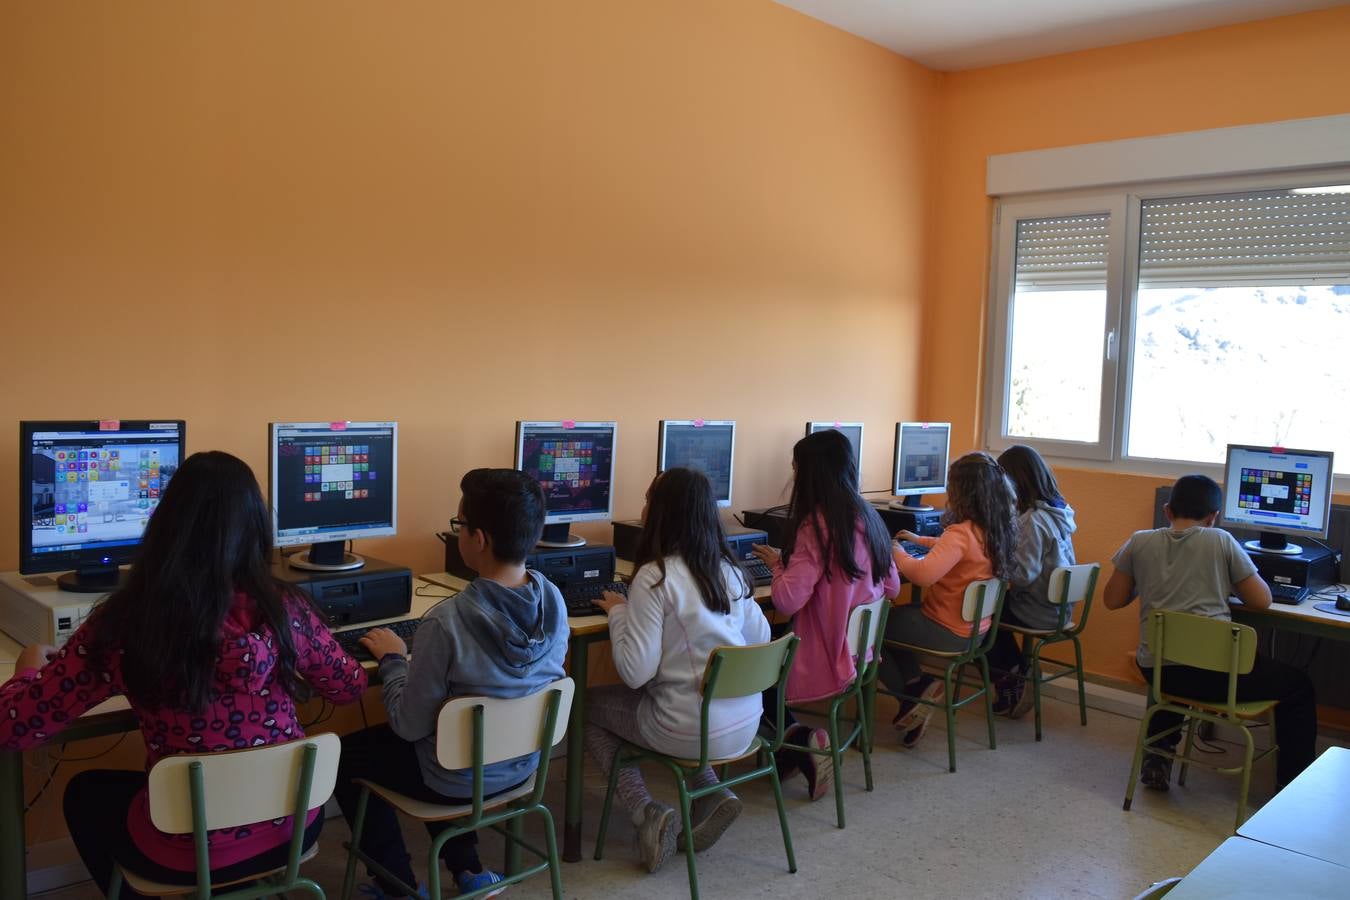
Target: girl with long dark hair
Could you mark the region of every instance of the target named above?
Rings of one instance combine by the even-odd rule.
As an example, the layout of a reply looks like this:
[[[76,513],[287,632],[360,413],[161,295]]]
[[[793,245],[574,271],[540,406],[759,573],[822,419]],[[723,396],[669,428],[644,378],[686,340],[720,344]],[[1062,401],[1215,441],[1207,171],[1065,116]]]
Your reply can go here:
[[[907,580],[925,589],[921,603],[894,608],[887,624],[886,638],[942,652],[963,651],[975,627],[983,635],[991,625],[991,610],[977,624],[964,621],[962,614],[964,592],[970,583],[996,577],[1007,581],[1011,576],[1016,548],[1015,492],[1008,478],[992,455],[975,451],[958,458],[947,470],[947,506],[942,518],[943,534],[933,539],[902,530],[897,537],[931,548],[923,558],[911,557],[898,543],[893,546],[894,562]],[[916,653],[887,646],[878,674],[890,691],[935,700],[942,695],[942,682],[923,673]],[[926,730],[932,706],[905,700],[893,722],[907,748],[916,745]]]
[[[784,546],[780,550],[757,545],[755,554],[772,569],[772,601],[777,612],[792,617],[792,628],[800,640],[787,683],[787,703],[801,703],[836,695],[856,677],[855,663],[847,648],[847,625],[851,610],[883,596],[894,598],[900,588],[899,576],[890,554],[890,539],[878,513],[859,493],[857,463],[848,439],[838,430],[824,430],[804,437],[793,446],[793,481]],[[833,768],[828,758],[801,751],[783,751],[778,754],[784,776],[799,768],[805,775],[811,799],[819,799],[832,789]],[[793,722],[786,737],[789,743],[820,749],[829,747],[827,732]]]
[[[17,662],[14,677],[0,688],[0,745],[15,751],[48,742],[88,710],[112,696],[125,694],[137,717],[146,748],[146,771],[165,755],[233,750],[290,741],[304,736],[294,705],[314,692],[335,704],[356,700],[367,686],[364,671],[338,644],[309,603],[271,577],[272,520],[249,466],[225,452],[201,452],[188,457],[172,478],[145,529],[142,544],[125,586],[108,596],[61,648],[28,647]],[[160,833],[149,820],[145,772],[90,770],[73,777],[64,796],[65,817],[75,846],[95,882],[106,892],[115,860],[139,874],[169,884],[191,884],[196,880],[192,836]],[[292,825],[285,819],[208,832],[213,881],[229,881],[284,863]],[[318,809],[310,811],[306,845],[316,841],[323,820]],[[124,886],[122,896],[137,896]]]
[[[699,757],[701,685],[708,658],[715,647],[760,643],[769,640],[769,624],[753,597],[750,581],[727,544],[711,485],[703,473],[675,467],[657,476],[648,489],[643,528],[636,552],[635,573],[627,598],[608,592],[600,603],[608,615],[613,659],[623,684],[590,690],[585,745],[601,769],[608,774],[620,738],[683,759]],[[617,793],[638,830],[640,856],[649,872],[655,872],[674,853],[681,820],[671,807],[652,798],[636,766],[620,771]],[[745,750],[756,734],[761,708],[758,697],[718,700],[709,707],[709,757],[733,756]],[[727,788],[694,802],[692,839],[696,851],[710,847],[741,812],[741,800]],[[692,788],[713,784],[717,779],[709,767],[689,782]]]

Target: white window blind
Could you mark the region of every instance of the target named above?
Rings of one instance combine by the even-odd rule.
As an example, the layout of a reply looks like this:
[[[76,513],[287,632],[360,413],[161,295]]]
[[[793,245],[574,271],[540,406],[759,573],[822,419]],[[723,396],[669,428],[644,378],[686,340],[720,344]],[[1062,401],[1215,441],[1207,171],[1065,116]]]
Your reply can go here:
[[[1102,286],[1106,280],[1110,218],[1108,213],[1022,220],[1017,223],[1016,252],[1016,289],[1021,290],[1076,290]]]
[[[1174,287],[1340,283],[1350,282],[1350,193],[1297,193],[1290,191],[1266,191],[1253,193],[1145,200],[1141,206],[1139,287]]]

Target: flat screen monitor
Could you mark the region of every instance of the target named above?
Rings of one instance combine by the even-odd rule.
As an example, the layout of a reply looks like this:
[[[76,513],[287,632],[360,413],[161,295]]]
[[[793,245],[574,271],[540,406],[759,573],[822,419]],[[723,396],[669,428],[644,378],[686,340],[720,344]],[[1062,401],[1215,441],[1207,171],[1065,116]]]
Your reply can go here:
[[[732,494],[735,421],[691,420],[661,420],[658,447],[658,471],[663,472],[670,468],[688,468],[701,472],[709,478],[719,507],[730,507]]]
[[[575,522],[611,519],[613,503],[612,491],[617,421],[564,421],[518,421],[516,427],[515,467],[528,473],[540,482],[546,498],[545,526],[541,546],[583,546],[584,539],[569,534],[568,524]]]
[[[347,422],[269,423],[269,489],[276,545],[280,547],[310,544],[309,552],[292,554],[286,558],[292,567],[322,571],[339,571],[358,568],[364,564],[362,557],[344,552],[346,540],[396,535],[397,514],[397,422]]]
[[[844,434],[849,441],[853,451],[855,461],[861,473],[861,453],[863,437],[863,422],[808,422],[806,428],[806,435],[826,430],[837,430]]]
[[[900,508],[922,510],[932,509],[921,502],[924,494],[945,491],[948,466],[950,423],[925,423],[903,422],[896,425],[892,492],[904,500],[891,504]]]
[[[1227,448],[1224,482],[1224,501],[1221,517],[1222,525],[1260,531],[1260,540],[1247,542],[1248,549],[1275,553],[1298,554],[1303,548],[1287,542],[1285,535],[1325,538],[1328,533],[1334,468],[1332,451],[1299,450],[1230,444]]]
[[[26,421],[20,423],[20,497],[27,501],[19,503],[20,572],[30,574],[74,569],[56,579],[62,590],[105,593],[119,586],[118,566],[132,560],[147,523],[184,456],[185,424],[182,420],[107,420],[99,421]]]

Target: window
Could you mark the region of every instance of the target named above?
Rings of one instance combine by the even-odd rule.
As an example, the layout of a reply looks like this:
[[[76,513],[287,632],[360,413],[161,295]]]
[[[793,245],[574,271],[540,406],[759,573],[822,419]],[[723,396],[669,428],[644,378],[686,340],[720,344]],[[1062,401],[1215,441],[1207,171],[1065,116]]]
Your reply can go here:
[[[1350,172],[1335,178],[1268,178],[1266,184],[1219,191],[1140,186],[1118,194],[1000,202],[996,229],[987,443],[996,448],[1022,441],[1058,457],[1220,464],[1228,442],[1333,450],[1338,472],[1350,473],[1350,384],[1343,356],[1350,347]]]

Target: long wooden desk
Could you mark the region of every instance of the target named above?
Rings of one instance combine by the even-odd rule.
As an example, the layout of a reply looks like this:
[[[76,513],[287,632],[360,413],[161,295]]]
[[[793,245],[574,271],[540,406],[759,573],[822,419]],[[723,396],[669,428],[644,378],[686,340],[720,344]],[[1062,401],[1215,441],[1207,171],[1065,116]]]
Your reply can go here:
[[[1238,829],[1237,834],[1243,837],[1350,869],[1350,749],[1334,747],[1328,749],[1288,785],[1280,791]],[[1346,871],[1343,890],[1350,891],[1350,871]]]
[[[1293,633],[1298,633],[1350,642],[1350,616],[1315,608],[1318,601],[1308,598],[1298,605],[1274,604],[1264,610],[1255,610],[1234,602],[1230,604],[1233,620],[1255,627],[1270,627]]]
[[[1241,837],[1231,837],[1222,844],[1167,894],[1167,900],[1210,900],[1220,897],[1230,900],[1269,900],[1273,898],[1326,898],[1344,895],[1350,871],[1341,866]]]
[[[574,863],[581,859],[581,837],[583,818],[584,731],[587,711],[589,647],[595,642],[609,640],[608,621],[605,616],[569,617],[569,673],[576,685],[567,733],[563,860]],[[446,572],[418,576],[424,581],[443,587],[450,593],[456,593],[467,586],[469,581]],[[615,568],[622,578],[632,578],[632,563],[620,560]],[[755,589],[755,596],[761,603],[767,601],[770,589],[766,586]]]
[[[23,770],[23,752],[0,750],[0,898],[23,898],[27,892],[26,847]],[[119,696],[111,698],[83,715],[49,743],[60,745],[86,739],[132,731],[138,727],[126,698]],[[14,663],[23,646],[0,631],[0,684],[14,675]],[[443,598],[443,593],[419,590],[415,581],[411,615],[420,616]],[[378,665],[371,660],[362,664],[369,675],[378,673]]]

